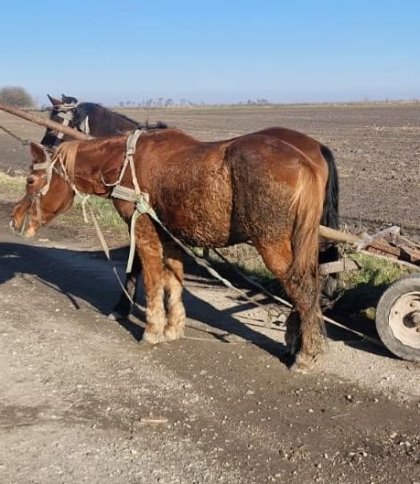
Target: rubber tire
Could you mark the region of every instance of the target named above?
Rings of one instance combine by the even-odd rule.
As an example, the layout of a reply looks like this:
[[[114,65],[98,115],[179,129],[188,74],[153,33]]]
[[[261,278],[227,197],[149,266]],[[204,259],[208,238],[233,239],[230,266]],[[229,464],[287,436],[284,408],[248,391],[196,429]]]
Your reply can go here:
[[[420,274],[414,274],[400,279],[395,282],[383,293],[378,303],[376,311],[376,328],[381,340],[386,347],[390,351],[395,355],[405,360],[414,361],[420,361],[420,349],[411,347],[403,343],[395,337],[389,325],[389,315],[392,308],[396,301],[402,296],[410,292],[420,292]]]

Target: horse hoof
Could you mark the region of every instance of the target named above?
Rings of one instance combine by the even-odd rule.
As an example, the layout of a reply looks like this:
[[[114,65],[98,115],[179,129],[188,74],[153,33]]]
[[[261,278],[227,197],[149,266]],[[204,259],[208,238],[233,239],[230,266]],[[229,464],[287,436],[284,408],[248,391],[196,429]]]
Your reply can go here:
[[[122,319],[122,316],[120,314],[113,312],[111,312],[107,317],[108,320],[113,321],[117,321]]]
[[[148,333],[147,328],[144,333],[140,342],[141,346],[142,344],[152,346],[165,341],[165,336],[161,333],[155,333],[149,332]]]
[[[156,345],[144,340],[145,339],[141,339],[138,343],[138,349],[141,351],[145,351],[151,349],[152,349],[157,346]]]
[[[117,321],[121,320],[126,319],[128,318],[129,314],[124,314],[116,311],[112,311],[106,318],[112,321]]]
[[[312,372],[312,368],[309,367],[305,365],[305,366],[302,365],[295,362],[290,368],[290,372],[291,371],[295,373],[306,374]]]
[[[165,329],[164,333],[165,341],[174,341],[180,339],[184,336],[184,332],[183,328],[182,328],[168,327],[170,328]]]
[[[290,371],[303,374],[311,373],[316,369],[320,369],[323,360],[322,355],[311,356],[303,355],[298,353],[295,360],[294,364],[290,367]]]

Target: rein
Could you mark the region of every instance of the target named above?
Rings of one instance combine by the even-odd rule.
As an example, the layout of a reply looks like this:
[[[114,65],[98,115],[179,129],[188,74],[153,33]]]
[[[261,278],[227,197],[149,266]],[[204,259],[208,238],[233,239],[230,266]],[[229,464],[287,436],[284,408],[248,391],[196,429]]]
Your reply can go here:
[[[30,142],[28,139],[24,138],[21,137],[14,133],[10,130],[2,125],[0,125],[0,129],[9,135],[13,138],[18,141],[24,146],[30,144]]]

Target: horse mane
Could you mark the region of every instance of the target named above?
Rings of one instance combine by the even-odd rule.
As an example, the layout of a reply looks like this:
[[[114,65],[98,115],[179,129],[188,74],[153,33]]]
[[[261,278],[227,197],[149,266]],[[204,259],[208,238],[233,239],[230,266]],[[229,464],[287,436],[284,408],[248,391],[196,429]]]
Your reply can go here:
[[[96,116],[97,123],[101,123],[105,127],[107,136],[135,129],[143,129],[147,130],[154,129],[164,129],[169,128],[167,124],[161,121],[151,125],[147,120],[144,124],[123,114],[108,109],[97,103],[89,102],[83,102],[76,106],[73,120],[76,126],[80,125],[87,116]]]
[[[63,167],[70,183],[74,183],[75,179],[75,167],[76,157],[79,146],[81,142],[79,139],[75,141],[71,141],[65,142],[60,145],[55,152],[52,162],[59,162]]]

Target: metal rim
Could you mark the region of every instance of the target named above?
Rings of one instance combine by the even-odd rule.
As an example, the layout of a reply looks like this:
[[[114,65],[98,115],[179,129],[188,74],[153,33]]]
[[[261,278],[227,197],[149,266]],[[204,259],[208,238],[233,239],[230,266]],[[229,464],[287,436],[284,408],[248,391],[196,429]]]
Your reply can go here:
[[[394,337],[403,344],[416,349],[420,349],[420,291],[413,291],[400,296],[391,307],[389,315],[389,326]]]

